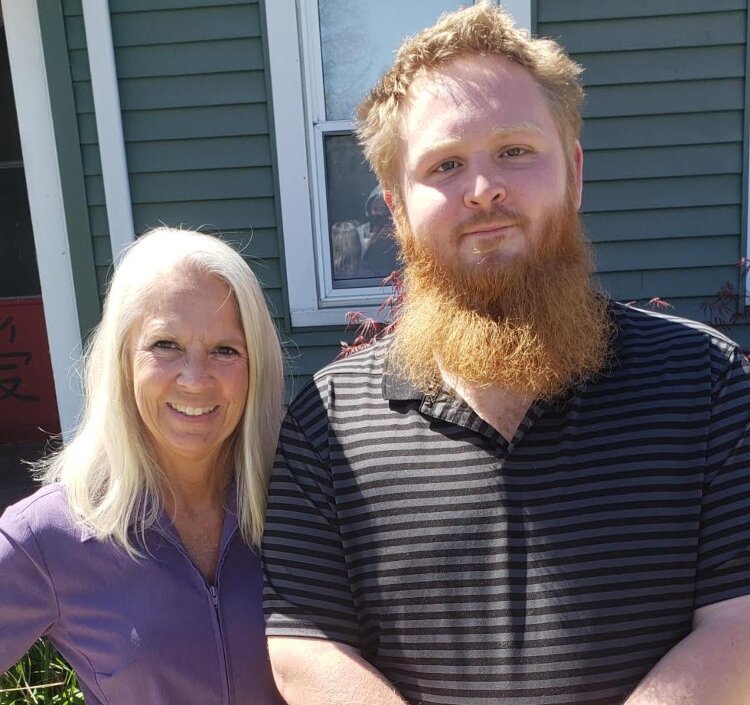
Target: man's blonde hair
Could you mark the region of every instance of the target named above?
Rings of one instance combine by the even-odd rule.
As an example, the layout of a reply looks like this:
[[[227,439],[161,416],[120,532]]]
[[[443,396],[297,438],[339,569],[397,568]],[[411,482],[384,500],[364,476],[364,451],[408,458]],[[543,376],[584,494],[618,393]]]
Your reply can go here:
[[[583,92],[578,78],[583,68],[570,59],[559,44],[549,39],[532,38],[526,31],[516,28],[511,17],[487,0],[478,4],[462,10],[442,15],[436,24],[405,40],[398,52],[392,67],[366,97],[357,109],[357,135],[366,157],[384,189],[398,194],[401,112],[409,88],[417,77],[459,57],[474,55],[503,57],[522,65],[534,77],[549,102],[565,148],[568,154],[581,133]]]

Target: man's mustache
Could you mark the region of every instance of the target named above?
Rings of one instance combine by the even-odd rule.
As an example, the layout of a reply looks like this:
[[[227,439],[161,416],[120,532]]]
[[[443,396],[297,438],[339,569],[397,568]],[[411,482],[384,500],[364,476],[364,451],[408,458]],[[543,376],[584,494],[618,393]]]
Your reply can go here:
[[[492,209],[478,211],[461,222],[454,230],[453,237],[458,239],[465,234],[486,226],[505,227],[512,225],[518,226],[522,229],[528,227],[529,219],[518,211],[503,205],[499,205],[491,208]]]

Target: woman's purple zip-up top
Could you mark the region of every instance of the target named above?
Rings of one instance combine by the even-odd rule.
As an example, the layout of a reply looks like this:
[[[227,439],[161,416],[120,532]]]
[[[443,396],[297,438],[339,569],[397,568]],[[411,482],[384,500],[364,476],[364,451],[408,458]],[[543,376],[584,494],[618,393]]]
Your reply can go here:
[[[71,519],[62,488],[51,484],[6,510],[0,520],[0,673],[14,664],[40,635],[47,635],[76,671],[87,705],[284,705],[275,687],[268,660],[261,603],[262,579],[258,554],[242,541],[234,511],[226,511],[215,584],[209,585],[188,554],[167,517],[145,533],[144,559],[135,560],[110,541],[100,541]]]

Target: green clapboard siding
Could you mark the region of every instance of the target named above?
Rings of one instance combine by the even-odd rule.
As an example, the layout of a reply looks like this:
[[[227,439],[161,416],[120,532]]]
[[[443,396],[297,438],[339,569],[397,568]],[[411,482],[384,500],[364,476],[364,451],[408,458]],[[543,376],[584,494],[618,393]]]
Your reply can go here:
[[[735,261],[741,256],[746,28],[746,0],[632,0],[624,4],[590,0],[536,0],[537,33],[556,37],[586,69],[583,75],[587,96],[583,142],[585,153],[584,226],[594,245],[600,283],[616,298],[645,305],[656,296],[671,302],[675,313],[699,319],[723,282],[738,283]],[[135,224],[139,232],[162,223],[219,232],[243,251],[262,283],[282,335],[289,373],[289,395],[300,389],[316,370],[334,358],[352,332],[338,328],[290,329],[271,126],[262,3],[275,0],[110,0]],[[111,257],[80,0],[64,0],[64,13],[82,151],[97,279],[101,292],[106,284]],[[742,342],[750,342],[750,325],[735,332]]]
[[[648,246],[645,241],[663,238],[679,238],[694,237],[709,241],[714,236],[732,235],[736,236],[741,227],[741,209],[737,206],[720,206],[674,208],[658,210],[604,211],[593,213],[584,213],[583,218],[584,227],[591,240],[598,242],[637,241],[639,250]]]
[[[272,163],[270,143],[267,135],[253,135],[244,137],[197,138],[188,140],[179,139],[130,142],[126,136],[129,172],[142,174],[157,172],[187,172],[205,169],[234,169],[244,167],[268,167]],[[97,175],[101,174],[98,148],[89,149],[89,145],[83,145],[85,171],[87,175]]]
[[[745,50],[742,44],[727,46],[694,47],[682,49],[661,49],[630,52],[604,52],[587,54],[585,80],[587,86],[679,81],[689,81],[703,79],[743,78],[745,71]]]
[[[627,2],[608,2],[601,0],[569,0],[565,3],[558,0],[548,0],[538,3],[538,21],[540,25],[561,21],[587,21],[601,19],[646,18],[661,16],[702,13],[706,12],[710,1],[710,11],[720,12],[738,10],[745,10],[747,0],[627,0]]]
[[[706,125],[706,116],[702,114],[685,113],[681,114],[618,116],[607,118],[595,118],[590,116],[586,118],[582,138],[584,150],[589,155],[594,149],[605,149],[699,144],[697,145],[709,145],[727,142],[736,142],[743,134],[743,114],[739,109],[729,111],[711,111],[710,121],[711,133],[704,132]]]
[[[537,33],[556,37],[584,67],[583,80],[587,95],[583,141],[585,155],[584,228],[593,241],[600,283],[614,298],[646,304],[653,296],[665,299],[674,306],[672,313],[705,320],[705,308],[725,281],[738,286],[738,272],[734,264],[741,256],[743,169],[746,1],[742,0],[635,0],[623,4],[595,0],[537,0]],[[741,340],[748,334],[741,329],[735,332]]]
[[[269,197],[273,195],[273,188],[270,168],[265,167],[250,169],[197,170],[172,172],[149,173],[140,175],[131,192],[132,199],[140,203],[161,203],[165,200],[181,201],[186,199],[197,201],[226,198],[242,199],[246,197]],[[104,192],[97,189],[101,181],[95,177],[86,177],[92,180],[92,186],[89,191],[91,195],[90,203],[104,205]]]
[[[135,226],[137,233],[162,224],[219,232],[228,240],[237,242],[266,289],[282,328],[286,320],[282,294],[283,268],[277,225],[264,58],[258,2],[189,2],[119,0],[110,4]],[[85,160],[87,178],[95,179],[100,169],[95,154]],[[103,202],[99,191],[96,203]]]
[[[659,147],[635,147],[631,149],[612,149],[590,150],[586,155],[586,176],[589,181],[607,181],[644,178],[675,177],[710,175],[736,175],[742,171],[742,143],[730,142],[721,144],[699,145],[686,145]]]
[[[122,47],[118,53],[118,77],[122,79],[192,75],[198,65],[201,74],[255,70],[263,70],[262,44],[260,38],[241,38],[193,43],[187,43],[183,45]],[[71,53],[72,66],[74,74],[82,79],[89,78],[85,51],[81,49]],[[190,51],[198,63],[186,63],[183,58],[186,50]]]
[[[260,11],[257,0],[113,0],[109,1],[135,227],[138,233],[163,224],[218,233],[241,251],[260,280],[280,330],[288,329],[282,250],[277,223],[266,70]],[[111,269],[111,251],[84,26],[80,0],[66,0],[63,8],[77,114],[99,294],[103,295]]]
[[[600,86],[592,86],[587,91],[587,102],[583,116],[596,118],[635,115],[662,115],[672,113],[681,113],[712,112],[716,110],[742,110],[744,101],[744,85],[742,79],[715,79],[711,80],[668,82],[630,85]]]
[[[717,12],[713,0],[705,0],[702,11],[691,14],[677,14],[666,16],[654,16],[646,18],[620,18],[608,20],[586,20],[576,19],[566,22],[538,22],[538,33],[561,39],[570,53],[579,54],[594,52],[627,51],[689,47],[726,46],[744,43],[745,25],[745,10]],[[539,0],[539,7],[552,4],[571,9],[577,5],[576,1],[561,3],[557,0]]]

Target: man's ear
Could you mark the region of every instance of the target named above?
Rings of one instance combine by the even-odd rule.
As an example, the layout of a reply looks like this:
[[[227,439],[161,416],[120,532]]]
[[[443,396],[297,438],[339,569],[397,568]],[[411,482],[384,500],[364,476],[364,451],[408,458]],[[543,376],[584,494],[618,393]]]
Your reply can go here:
[[[396,203],[396,197],[392,191],[388,190],[384,190],[382,193],[383,198],[391,214],[393,215],[395,211]]]
[[[583,166],[584,158],[582,148],[579,141],[576,140],[573,147],[572,162],[573,160],[573,174],[576,197],[576,208],[580,209],[582,202],[583,174]]]

